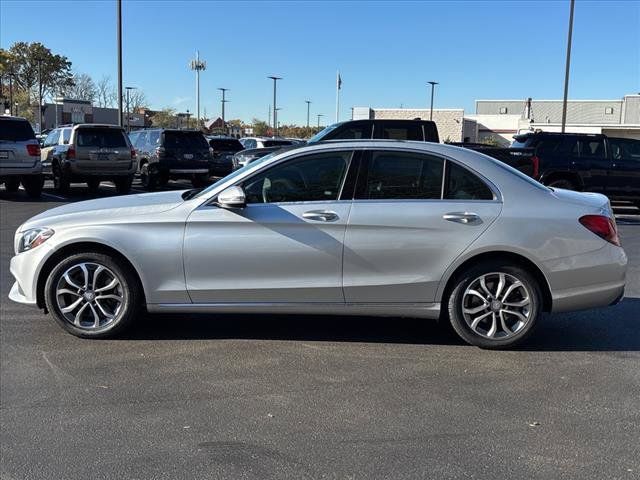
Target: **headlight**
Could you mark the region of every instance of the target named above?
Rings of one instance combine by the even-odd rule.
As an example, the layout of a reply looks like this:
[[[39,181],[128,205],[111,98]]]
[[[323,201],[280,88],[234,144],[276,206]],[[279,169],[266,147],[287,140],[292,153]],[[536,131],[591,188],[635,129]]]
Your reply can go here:
[[[54,230],[47,228],[34,228],[36,229],[31,229],[24,232],[19,242],[18,249],[17,253],[21,253],[25,251],[30,250],[40,245],[53,236]]]

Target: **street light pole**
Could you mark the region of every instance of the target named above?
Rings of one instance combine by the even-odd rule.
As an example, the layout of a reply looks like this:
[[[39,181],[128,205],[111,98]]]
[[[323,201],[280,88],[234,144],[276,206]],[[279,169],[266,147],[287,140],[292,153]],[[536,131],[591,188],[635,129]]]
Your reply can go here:
[[[225,98],[225,92],[229,90],[228,88],[223,88],[222,87],[218,88],[222,93],[221,106],[222,116],[223,126],[224,128],[226,124],[225,119],[225,104],[227,101]]]
[[[574,8],[575,0],[570,0],[570,10],[569,23],[567,44],[566,65],[565,73],[564,92],[563,102],[562,119],[561,132],[565,134],[566,120],[567,111],[568,91],[569,82],[570,66],[570,62],[572,39],[573,20],[574,12]]]
[[[10,115],[13,115],[13,77],[15,73],[14,74],[13,66],[11,66],[11,70],[9,72],[9,99]]]
[[[37,58],[38,66],[39,88],[39,100],[38,109],[39,133],[43,132],[42,131],[42,62],[42,58]]]
[[[277,113],[277,102],[276,104],[277,96],[277,81],[282,79],[281,77],[273,76],[269,76],[267,77],[273,80],[273,116],[274,136],[277,136],[278,132]]]
[[[430,112],[430,120],[434,119],[433,118],[433,113],[434,95],[435,85],[439,84],[437,83],[439,82],[432,81],[426,82],[431,85],[431,93]]]
[[[196,102],[197,106],[196,111],[197,120],[196,118],[197,127],[199,128],[200,112],[200,83],[199,79],[200,71],[204,71],[206,68],[206,62],[199,59],[199,51],[196,51],[196,58],[190,62],[190,68],[196,72]]]
[[[307,104],[307,129],[310,125],[310,104],[313,103],[309,100],[305,100],[305,101]]]
[[[323,114],[317,114],[317,126],[319,129],[320,125],[320,118],[324,116]]]
[[[121,0],[117,0],[117,71],[117,78],[118,76],[117,85],[118,107],[118,116],[119,118],[118,125],[122,127],[123,125],[123,116],[122,105],[123,101],[122,88],[123,85],[122,72],[122,9]]]

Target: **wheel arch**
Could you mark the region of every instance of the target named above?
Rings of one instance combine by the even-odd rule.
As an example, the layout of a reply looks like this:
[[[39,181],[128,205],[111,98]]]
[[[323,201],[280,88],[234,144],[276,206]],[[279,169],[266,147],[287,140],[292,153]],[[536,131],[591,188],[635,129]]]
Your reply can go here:
[[[54,252],[44,263],[38,274],[36,286],[36,303],[39,308],[46,309],[44,287],[49,275],[62,258],[69,255],[88,251],[106,254],[119,259],[128,267],[135,276],[138,282],[142,296],[143,304],[146,304],[146,296],[141,276],[138,270],[130,260],[116,248],[98,242],[88,241],[83,241],[66,244]]]
[[[552,171],[543,175],[540,180],[544,185],[547,185],[553,181],[562,179],[567,180],[574,184],[576,188],[582,190],[584,185],[581,177],[578,173],[569,171]]]
[[[446,302],[455,285],[455,281],[463,271],[475,264],[485,261],[506,261],[522,267],[532,274],[540,286],[543,299],[543,312],[550,312],[552,308],[552,297],[549,283],[545,275],[538,265],[522,254],[504,250],[498,251],[490,251],[478,253],[467,258],[461,263],[448,275],[440,296],[441,302]]]

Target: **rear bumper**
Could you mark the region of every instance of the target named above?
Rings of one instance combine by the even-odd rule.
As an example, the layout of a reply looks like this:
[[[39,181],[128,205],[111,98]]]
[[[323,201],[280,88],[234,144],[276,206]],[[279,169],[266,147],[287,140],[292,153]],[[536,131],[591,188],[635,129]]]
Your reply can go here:
[[[134,175],[137,168],[137,161],[124,161],[119,163],[101,162],[85,162],[81,165],[74,161],[65,161],[62,167],[66,174],[76,178],[90,178],[94,177],[107,178]],[[47,177],[52,175],[51,162],[43,163],[44,172]]]
[[[624,293],[627,264],[627,256],[622,248],[608,244],[599,250],[575,256],[549,261],[544,263],[548,276],[552,297],[552,312],[560,312],[587,309],[607,306],[617,303],[622,297]]]
[[[28,175],[40,175],[42,172],[42,164],[39,162],[35,162],[35,164],[22,167],[0,167],[0,178],[3,177],[21,176]]]

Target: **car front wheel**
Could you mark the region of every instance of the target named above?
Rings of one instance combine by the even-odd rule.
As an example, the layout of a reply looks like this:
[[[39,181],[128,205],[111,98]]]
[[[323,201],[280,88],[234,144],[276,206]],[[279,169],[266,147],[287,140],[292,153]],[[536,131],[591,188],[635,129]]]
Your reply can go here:
[[[141,302],[140,287],[136,275],[126,263],[115,257],[96,252],[87,252],[73,255],[62,260],[50,273],[45,284],[45,301],[48,310],[60,326],[75,336],[86,338],[109,338],[117,335],[131,325],[139,311]]]
[[[448,299],[448,308],[449,318],[454,329],[462,339],[471,344],[482,348],[495,349],[511,347],[523,341],[532,331],[542,310],[542,294],[537,281],[529,272],[519,266],[493,262],[486,262],[470,268],[457,277],[455,284]]]

